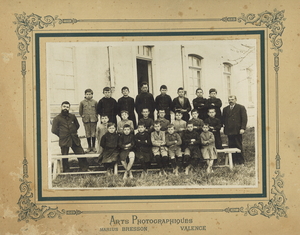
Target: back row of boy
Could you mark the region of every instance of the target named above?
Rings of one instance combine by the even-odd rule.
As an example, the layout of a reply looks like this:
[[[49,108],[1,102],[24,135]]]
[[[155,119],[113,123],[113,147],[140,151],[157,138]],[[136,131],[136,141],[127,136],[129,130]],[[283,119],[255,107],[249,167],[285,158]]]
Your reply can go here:
[[[160,88],[161,94],[154,99],[153,95],[148,92],[148,83],[141,83],[141,93],[137,95],[135,100],[129,96],[129,88],[124,86],[121,90],[123,95],[118,101],[111,97],[112,93],[111,88],[105,87],[103,90],[104,97],[97,102],[93,98],[93,91],[90,89],[85,90],[85,99],[79,104],[79,113],[84,124],[88,146],[87,152],[96,152],[95,144],[96,136],[96,128],[98,120],[98,115],[108,117],[108,121],[118,125],[118,132],[122,134],[122,126],[129,124],[134,130],[137,126],[134,110],[137,112],[139,121],[143,121],[147,130],[153,131],[154,112],[156,108],[158,114],[158,118],[162,125],[162,130],[165,130],[171,120],[170,111],[175,112],[175,121],[173,122],[176,132],[182,131],[185,127],[190,118],[191,105],[189,99],[185,97],[184,89],[180,87],[177,91],[178,97],[173,99],[167,94],[167,86],[163,85]],[[220,137],[221,121],[221,109],[222,104],[221,100],[216,97],[217,91],[213,88],[209,90],[209,99],[203,98],[203,90],[199,87],[196,91],[197,97],[193,100],[192,121],[195,129],[202,131],[203,121],[209,123],[210,129],[215,135],[217,148],[223,148]],[[121,112],[123,110],[128,112],[128,120],[123,118]],[[118,124],[116,117],[118,114],[122,119]],[[179,120],[179,116],[182,116],[182,120]]]

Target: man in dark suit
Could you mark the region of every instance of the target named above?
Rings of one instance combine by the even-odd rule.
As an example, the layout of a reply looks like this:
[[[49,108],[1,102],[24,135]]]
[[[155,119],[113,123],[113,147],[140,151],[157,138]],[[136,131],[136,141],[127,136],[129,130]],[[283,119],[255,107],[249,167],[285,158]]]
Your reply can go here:
[[[84,154],[84,151],[81,145],[81,142],[78,136],[77,131],[80,126],[76,117],[74,114],[69,113],[70,108],[70,104],[68,101],[64,101],[61,106],[61,113],[53,119],[52,128],[52,133],[59,137],[59,145],[61,149],[61,155],[68,155],[70,146],[75,154]],[[86,158],[78,158],[79,166],[82,171],[88,171],[88,163]],[[68,158],[62,158],[63,167],[63,171],[68,173],[69,168]]]
[[[227,135],[228,139],[228,144],[229,148],[237,148],[241,150],[241,153],[237,153],[233,154],[233,162],[236,164],[244,164],[244,154],[242,142],[242,136],[244,133],[246,128],[247,122],[247,112],[244,106],[236,103],[238,101],[237,100],[236,96],[229,96],[228,101],[229,101],[229,105],[223,109],[223,115],[222,119],[224,126],[224,133]]]

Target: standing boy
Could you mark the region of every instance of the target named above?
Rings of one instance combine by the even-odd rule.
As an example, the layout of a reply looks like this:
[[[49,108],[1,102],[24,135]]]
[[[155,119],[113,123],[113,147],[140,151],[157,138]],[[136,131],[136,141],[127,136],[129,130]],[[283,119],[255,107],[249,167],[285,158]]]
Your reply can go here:
[[[200,88],[199,87],[196,91],[196,96],[198,96],[194,99],[193,100],[193,105],[194,109],[197,109],[199,116],[200,119],[205,120],[207,117],[207,99],[205,98],[203,98],[203,90]]]
[[[152,155],[151,148],[151,140],[150,135],[149,133],[145,131],[145,126],[143,122],[139,122],[138,125],[138,132],[135,136],[136,156],[137,159],[140,163],[143,170],[142,175],[141,173],[141,178],[144,178],[147,174],[147,170],[149,167],[151,160]]]
[[[133,176],[131,170],[132,167],[134,162],[135,157],[135,153],[133,152],[134,144],[134,136],[132,132],[131,133],[131,129],[130,125],[126,124],[125,124],[123,128],[123,134],[120,135],[118,145],[120,149],[120,160],[125,170],[124,174],[123,179],[126,179],[129,172],[129,177],[132,178],[133,178]],[[126,159],[129,159],[128,164],[127,163]]]
[[[166,166],[167,168],[168,158],[168,154],[166,146],[165,137],[165,132],[163,131],[161,131],[161,125],[159,121],[157,119],[154,123],[154,130],[151,134],[151,141],[153,146],[152,149],[153,154],[156,160],[157,164],[160,169],[159,175],[161,176],[162,174],[167,175],[165,171]]]
[[[142,111],[144,108],[148,108],[149,112],[149,117],[153,120],[154,120],[154,116],[155,104],[154,98],[152,94],[148,92],[148,84],[144,82],[141,85],[141,93],[136,96],[135,105],[136,111],[138,115],[138,119],[140,119],[143,117],[142,112]]]
[[[61,103],[61,113],[53,119],[52,129],[52,133],[59,137],[59,145],[61,149],[61,155],[68,155],[70,146],[75,154],[85,154],[83,149],[79,138],[77,132],[80,126],[76,117],[74,114],[69,113],[70,108],[70,104],[67,100]],[[83,172],[88,170],[88,163],[86,158],[78,158],[79,166]],[[62,158],[63,167],[63,171],[68,173],[69,169],[69,164],[67,158]]]
[[[206,122],[209,126],[209,131],[211,131],[213,133],[215,141],[215,145],[217,149],[223,149],[222,144],[220,132],[221,126],[222,128],[221,120],[215,117],[216,114],[215,109],[209,109],[208,112],[209,117],[206,119],[205,120],[205,124]]]
[[[116,118],[118,107],[117,108],[117,103],[115,99],[111,97],[112,93],[111,88],[109,87],[105,87],[103,90],[104,97],[103,98],[99,100],[97,107],[97,114],[101,115],[99,116],[106,115],[107,115],[109,119],[109,122],[113,122],[116,126],[117,125],[117,121]]]
[[[207,108],[210,109],[212,108],[215,109],[216,113],[216,118],[222,119],[221,118],[221,110],[222,102],[219,98],[215,97],[217,96],[217,90],[215,88],[211,88],[209,91],[209,98],[207,100]]]
[[[180,147],[182,143],[181,136],[180,138],[179,134],[174,132],[174,126],[175,125],[171,124],[168,126],[168,130],[165,137],[166,141],[166,145],[168,148],[168,152],[171,163],[173,169],[173,173],[177,176],[178,176],[178,166],[176,158],[177,156],[177,160],[180,156],[181,158],[181,147]]]
[[[200,148],[199,150],[200,142],[200,135],[194,129],[193,123],[189,121],[187,124],[187,130],[183,133],[182,140],[184,148],[184,154],[185,170],[185,174],[188,175],[189,171],[189,169],[193,166],[195,167],[198,163],[198,162],[201,157]]]
[[[167,94],[167,87],[166,85],[162,85],[160,88],[160,90],[161,94],[156,97],[155,100],[155,106],[158,113],[160,109],[165,111],[165,119],[171,121],[170,111],[173,109],[172,106],[173,105],[171,97]]]
[[[181,86],[177,91],[178,95],[178,97],[174,98],[173,101],[173,112],[181,111],[179,112],[181,112],[183,116],[182,119],[187,122],[188,121],[190,117],[189,113],[191,110],[191,106],[188,98],[185,97],[184,90]]]
[[[136,124],[136,119],[134,109],[134,100],[133,98],[129,96],[129,88],[125,86],[125,87],[122,88],[121,91],[123,95],[123,97],[119,98],[118,101],[118,114],[121,118],[121,111],[124,110],[128,111],[129,116],[128,119],[133,121],[134,128],[136,128],[137,122]]]
[[[96,135],[96,129],[98,120],[97,109],[97,101],[93,99],[93,91],[90,89],[86,89],[85,92],[85,98],[84,100],[80,102],[79,109],[79,113],[82,118],[84,125],[86,135],[88,146],[86,153],[93,152],[95,153],[97,151],[95,147]]]

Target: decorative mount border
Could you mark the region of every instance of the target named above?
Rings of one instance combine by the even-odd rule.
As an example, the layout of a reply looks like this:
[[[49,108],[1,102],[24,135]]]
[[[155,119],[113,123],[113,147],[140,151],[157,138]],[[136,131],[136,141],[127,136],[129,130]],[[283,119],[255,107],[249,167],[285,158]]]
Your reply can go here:
[[[205,19],[167,20],[163,19],[159,20],[101,20],[98,19],[94,20],[60,19],[57,16],[53,17],[49,15],[42,17],[33,13],[27,16],[26,13],[20,14],[15,14],[17,21],[12,22],[18,26],[15,31],[19,40],[18,47],[19,51],[18,55],[22,58],[21,72],[25,82],[27,53],[29,53],[29,47],[31,40],[30,34],[35,28],[42,29],[49,26],[55,27],[55,23],[62,24],[74,24],[80,22],[164,22],[187,21],[203,21],[242,22],[256,26],[264,25],[271,30],[269,37],[272,45],[271,49],[275,50],[274,55],[274,65],[276,84],[276,100],[277,104],[279,99],[278,94],[278,82],[279,60],[279,55],[282,51],[283,42],[281,38],[285,27],[283,26],[284,16],[284,10],[278,12],[275,8],[274,12],[265,11],[257,15],[253,14],[242,14],[241,17],[228,17],[209,19]],[[251,206],[247,204],[247,208],[230,208],[211,210],[196,210],[203,212],[217,212],[235,213],[240,212],[248,215],[255,216],[259,214],[269,218],[273,216],[280,217],[287,217],[286,212],[288,208],[285,204],[287,199],[283,191],[284,182],[283,177],[280,173],[279,134],[279,107],[276,107],[277,120],[276,125],[277,134],[276,139],[276,168],[274,182],[270,191],[274,195],[267,204],[260,202]],[[24,154],[23,167],[23,178],[19,180],[21,181],[20,190],[21,194],[18,203],[20,209],[18,212],[18,221],[27,221],[32,220],[37,221],[44,218],[62,218],[62,215],[77,215],[88,212],[77,210],[58,210],[58,207],[54,208],[43,206],[39,207],[31,201],[33,194],[30,185],[32,183],[27,180],[28,176],[28,162]]]

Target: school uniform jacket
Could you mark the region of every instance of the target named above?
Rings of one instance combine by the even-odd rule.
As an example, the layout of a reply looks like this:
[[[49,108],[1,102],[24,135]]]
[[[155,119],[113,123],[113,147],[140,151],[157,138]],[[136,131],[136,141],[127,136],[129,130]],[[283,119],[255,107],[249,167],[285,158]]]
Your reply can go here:
[[[246,129],[247,121],[247,112],[244,106],[236,103],[232,110],[230,110],[230,106],[225,107],[223,110],[223,116],[222,120],[224,125],[224,133],[227,135],[237,135],[239,134],[241,129]]]
[[[108,121],[112,122],[116,122],[116,116],[118,111],[117,104],[116,100],[113,98],[112,97],[108,98],[102,97],[104,98],[100,99],[97,105],[97,113],[101,116],[103,115],[107,115],[108,116],[110,120]]]
[[[183,117],[182,119],[186,121],[188,121],[190,116],[189,113],[191,110],[191,106],[188,98],[184,97],[184,101],[182,106],[179,100],[179,97],[177,97],[173,99],[173,112],[177,112],[175,111],[181,109],[186,109],[187,111],[188,112],[183,112]]]
[[[169,115],[171,110],[173,109],[172,107],[173,105],[172,100],[170,96],[166,94],[167,95],[160,95],[162,94],[158,95],[155,99],[155,106],[157,111],[161,110],[161,109],[165,110],[166,115]]]
[[[198,97],[194,99],[193,100],[193,106],[195,110],[196,108],[199,114],[199,118],[203,120],[208,117],[207,111],[208,113],[207,106],[207,99],[202,97]]]
[[[140,94],[136,96],[135,104],[136,110],[137,113],[141,115],[143,108],[148,108],[150,112],[151,113],[153,114],[155,107],[155,103],[154,98],[152,94],[148,92],[141,92]]]
[[[182,139],[183,144],[184,148],[191,147],[199,147],[200,143],[200,136],[198,132],[194,130],[192,131],[187,130],[183,132]],[[195,141],[192,145],[191,143],[191,139],[195,139]]]
[[[97,122],[98,121],[97,108],[97,101],[93,99],[84,99],[84,100],[80,102],[79,109],[79,113],[82,118],[83,123],[93,122]]]
[[[221,113],[222,101],[218,98],[208,98],[207,101],[207,107],[208,109],[212,108],[215,109],[216,113],[216,117],[219,118],[221,118]]]
[[[128,96],[129,97],[124,97],[124,96],[118,99],[118,114],[121,118],[121,114],[120,112],[124,110],[128,111],[129,115],[129,118],[131,121],[133,117],[135,120],[134,107],[135,107],[134,104],[134,100],[133,98]]]
[[[179,146],[183,143],[182,142],[181,138],[179,134],[174,132],[173,134],[167,133],[166,134],[165,138],[166,142],[166,146],[170,147],[173,146]],[[174,142],[177,141],[177,143]]]
[[[80,126],[76,117],[74,114],[68,113],[67,115],[63,115],[62,113],[58,115],[53,119],[52,129],[52,133],[58,136],[59,138],[59,146],[62,147],[71,147],[73,143],[78,146],[81,146],[79,136],[78,138],[77,130],[78,130]]]

